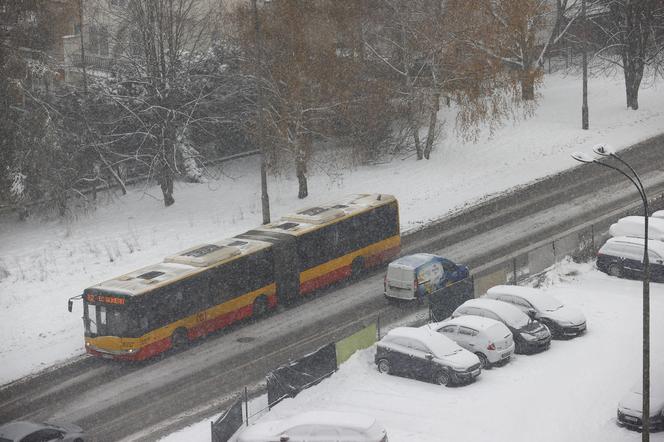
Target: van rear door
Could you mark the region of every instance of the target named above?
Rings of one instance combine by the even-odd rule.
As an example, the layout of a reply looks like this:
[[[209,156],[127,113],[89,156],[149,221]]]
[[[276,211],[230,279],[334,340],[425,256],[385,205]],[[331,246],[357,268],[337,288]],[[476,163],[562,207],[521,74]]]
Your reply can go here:
[[[414,298],[414,289],[415,273],[413,268],[406,266],[392,263],[388,266],[388,270],[386,278],[386,296],[399,299],[407,299],[409,300]]]

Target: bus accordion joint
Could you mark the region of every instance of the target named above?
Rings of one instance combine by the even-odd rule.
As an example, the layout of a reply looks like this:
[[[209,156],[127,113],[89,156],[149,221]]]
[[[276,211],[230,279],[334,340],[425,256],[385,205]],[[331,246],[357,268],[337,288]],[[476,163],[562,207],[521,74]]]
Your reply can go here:
[[[77,299],[81,299],[83,298],[83,294],[81,294],[72,297],[68,299],[68,311],[71,312],[72,312],[73,306],[73,301]]]

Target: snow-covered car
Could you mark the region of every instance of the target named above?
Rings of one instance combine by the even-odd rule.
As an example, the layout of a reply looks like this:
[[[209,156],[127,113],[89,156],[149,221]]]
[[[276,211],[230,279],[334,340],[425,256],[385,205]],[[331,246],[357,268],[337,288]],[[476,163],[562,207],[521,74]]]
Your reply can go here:
[[[477,298],[465,302],[454,311],[452,315],[453,318],[465,315],[471,315],[489,318],[502,322],[512,333],[515,345],[515,353],[520,354],[548,350],[551,340],[551,334],[548,328],[538,321],[531,318],[520,310],[510,304],[492,299],[484,298]]]
[[[642,381],[640,378],[630,389],[628,393],[623,396],[619,402],[617,410],[617,424],[633,429],[642,429],[643,425],[642,421],[643,413],[642,403],[643,399],[642,390]],[[649,427],[653,430],[664,430],[664,366],[651,368],[650,401],[650,413]]]
[[[82,442],[88,439],[83,429],[73,424],[65,423],[40,423],[29,421],[15,421],[0,426],[0,441],[4,442],[33,441],[47,441]]]
[[[565,305],[556,298],[533,288],[510,285],[498,285],[489,289],[486,294],[487,298],[506,302],[513,305],[533,318],[541,322],[548,327],[553,337],[559,338],[577,336],[586,330],[586,318],[580,310],[574,307]]]
[[[248,427],[238,435],[236,442],[326,442],[330,441],[349,442],[388,442],[388,437],[385,428],[373,417],[353,412],[321,411],[309,411],[285,419],[262,421]]]
[[[660,211],[655,211],[655,212],[651,214],[651,218],[655,218],[664,219],[664,210],[658,210]]]
[[[467,266],[459,265],[441,256],[425,253],[418,253],[401,257],[390,263],[384,281],[384,295],[389,300],[407,300],[422,299],[426,296],[445,286],[464,279],[470,275]]]
[[[615,223],[610,226],[609,232],[612,237],[626,236],[631,237],[644,238],[645,228],[645,217],[641,216],[628,216],[620,219]],[[657,217],[649,217],[648,222],[649,222],[648,233],[649,239],[664,241],[664,219]]]
[[[498,363],[507,362],[514,352],[515,347],[512,334],[508,328],[502,323],[493,319],[470,315],[466,315],[436,323],[429,324],[424,326],[443,334],[463,348],[477,355],[484,369]]]
[[[615,277],[625,277],[640,278],[644,270],[643,261],[645,240],[641,238],[629,237],[612,237],[600,248],[597,254],[596,265],[599,270]],[[653,281],[664,281],[664,242],[655,240],[648,240],[648,252],[650,267],[650,276]]]
[[[481,372],[481,363],[476,355],[464,349],[448,338],[429,328],[399,327],[389,331],[387,335],[378,342],[375,357],[375,362],[379,372],[404,376],[430,381],[440,385],[462,384],[473,381]]]

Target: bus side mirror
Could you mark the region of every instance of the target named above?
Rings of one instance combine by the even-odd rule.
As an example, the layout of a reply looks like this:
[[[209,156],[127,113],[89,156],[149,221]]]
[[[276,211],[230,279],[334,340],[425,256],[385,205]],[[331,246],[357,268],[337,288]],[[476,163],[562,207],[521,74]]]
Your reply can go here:
[[[68,311],[71,312],[72,312],[73,304],[73,302],[70,298],[68,301]]]

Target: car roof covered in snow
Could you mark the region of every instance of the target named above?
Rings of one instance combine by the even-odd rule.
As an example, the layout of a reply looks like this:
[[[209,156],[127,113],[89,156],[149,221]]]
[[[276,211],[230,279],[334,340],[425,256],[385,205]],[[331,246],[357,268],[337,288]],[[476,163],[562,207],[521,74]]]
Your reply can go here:
[[[318,411],[314,410],[305,412],[283,419],[262,421],[250,426],[240,434],[238,440],[256,441],[260,440],[263,441],[266,437],[270,440],[279,440],[280,436],[297,427],[304,426],[329,427],[332,428],[353,430],[357,432],[366,432],[376,425],[382,435],[385,433],[384,429],[379,425],[374,417],[359,413],[354,412],[328,411]]]
[[[409,268],[416,269],[425,264],[428,263],[434,259],[440,259],[440,257],[436,255],[427,253],[415,253],[417,254],[408,255],[401,257],[394,261],[390,263],[390,266],[397,266]]]
[[[456,312],[464,307],[474,307],[491,311],[498,315],[502,320],[506,321],[515,326],[521,327],[530,322],[530,318],[520,310],[514,306],[505,302],[487,298],[474,298],[466,301],[454,311]]]
[[[615,244],[613,245],[626,244],[630,244],[637,245],[643,247],[645,240],[642,238],[633,237],[629,236],[616,236],[618,237],[609,238],[600,250],[606,245]],[[648,240],[648,248],[656,253],[662,257],[664,257],[664,242],[656,240]]]
[[[412,339],[420,342],[426,345],[432,352],[438,356],[443,356],[455,353],[461,348],[455,342],[431,329],[424,327],[398,327],[389,331],[387,335],[383,338],[384,342],[390,342],[395,339],[401,338]]]
[[[472,315],[463,315],[455,318],[448,319],[440,322],[429,324],[429,327],[434,330],[439,330],[443,327],[449,325],[458,325],[480,330],[485,330],[495,326],[505,327],[503,323],[490,318]]]

